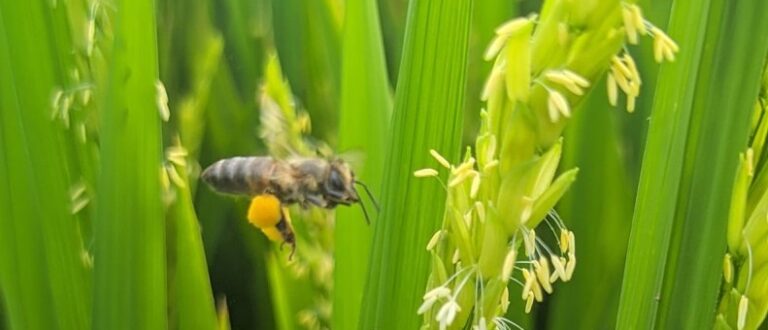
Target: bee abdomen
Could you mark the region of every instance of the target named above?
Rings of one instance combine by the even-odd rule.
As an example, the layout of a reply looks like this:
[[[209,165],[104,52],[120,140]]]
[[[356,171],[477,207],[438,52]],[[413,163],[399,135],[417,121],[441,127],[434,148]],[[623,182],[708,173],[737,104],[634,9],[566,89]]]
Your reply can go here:
[[[266,190],[268,184],[268,180],[273,170],[273,160],[269,157],[235,157],[221,160],[211,165],[202,173],[201,178],[214,189],[219,192],[231,194],[254,195],[262,193]]]

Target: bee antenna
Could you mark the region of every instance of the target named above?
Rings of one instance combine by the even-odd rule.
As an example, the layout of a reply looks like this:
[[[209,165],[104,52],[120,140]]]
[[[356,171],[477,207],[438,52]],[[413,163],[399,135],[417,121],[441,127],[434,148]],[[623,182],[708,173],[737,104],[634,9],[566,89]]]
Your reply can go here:
[[[355,179],[354,183],[359,185],[363,187],[376,209],[377,212],[380,212],[380,208],[378,203],[369,189],[363,182],[356,180]]]
[[[365,204],[361,202],[359,203],[361,207],[364,214],[365,219],[367,224],[370,225],[370,221],[369,216],[366,209],[364,205]]]

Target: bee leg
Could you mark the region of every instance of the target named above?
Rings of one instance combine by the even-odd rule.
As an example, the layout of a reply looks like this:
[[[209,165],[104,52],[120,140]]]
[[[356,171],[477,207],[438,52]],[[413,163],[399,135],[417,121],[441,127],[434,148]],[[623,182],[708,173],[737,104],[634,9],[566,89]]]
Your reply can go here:
[[[344,194],[338,192],[331,189],[326,189],[326,194],[331,196],[333,199],[338,200],[344,200]]]
[[[289,255],[288,260],[291,261],[296,251],[296,245],[295,241],[291,241],[285,240],[280,244],[280,249],[282,252],[284,245],[289,244],[291,247],[291,252]]]
[[[294,241],[292,244],[291,242],[291,252],[288,258],[289,261],[291,261],[296,251],[296,245]]]
[[[323,196],[310,194],[306,196],[306,201],[307,201],[317,206],[324,208],[326,208],[327,204],[326,200],[321,197]]]
[[[276,227],[283,237],[283,241],[280,246],[281,252],[283,247],[286,244],[290,244],[292,249],[288,259],[290,261],[295,253],[296,249],[295,235],[292,227],[290,217],[287,208],[283,207],[281,210],[281,220],[277,223]]]

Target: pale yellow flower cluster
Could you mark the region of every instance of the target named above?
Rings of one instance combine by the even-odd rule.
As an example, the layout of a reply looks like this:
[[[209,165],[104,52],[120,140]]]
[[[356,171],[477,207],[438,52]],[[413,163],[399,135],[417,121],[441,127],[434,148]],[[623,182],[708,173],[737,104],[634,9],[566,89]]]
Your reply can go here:
[[[561,136],[564,125],[601,75],[607,72],[609,103],[617,105],[620,91],[627,95],[627,109],[633,112],[642,82],[636,64],[623,45],[637,43],[640,36],[647,35],[655,38],[654,46],[663,59],[673,60],[678,47],[668,37],[643,18],[638,6],[619,1],[591,0],[579,2],[564,0],[550,0],[545,3],[541,14],[513,19],[495,30],[495,35],[483,57],[494,64],[482,91],[481,99],[487,103],[481,113],[481,126],[473,150],[468,150],[462,161],[454,166],[434,149],[429,152],[447,172],[447,199],[442,225],[426,246],[432,261],[432,271],[419,313],[424,317],[423,328],[458,329],[469,327],[476,329],[519,327],[504,317],[510,304],[509,280],[518,284],[526,312],[555,290],[556,281],[570,281],[576,268],[576,238],[553,209],[577,177],[578,169],[565,170],[558,174],[563,142]],[[426,168],[413,172],[416,177],[441,177],[442,169]],[[557,241],[557,247],[551,248],[544,241]]]

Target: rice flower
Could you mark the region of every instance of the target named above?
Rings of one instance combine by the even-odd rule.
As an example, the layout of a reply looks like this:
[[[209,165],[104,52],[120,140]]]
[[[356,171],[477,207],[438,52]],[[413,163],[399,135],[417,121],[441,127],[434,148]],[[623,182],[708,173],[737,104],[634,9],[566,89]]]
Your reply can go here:
[[[577,266],[576,236],[553,209],[577,177],[578,169],[568,169],[558,174],[563,142],[561,137],[564,125],[604,71],[608,74],[608,97],[611,104],[618,104],[619,90],[627,96],[627,110],[632,111],[642,83],[634,60],[624,47],[625,43],[636,44],[641,36],[652,36],[660,46],[665,59],[673,58],[677,48],[672,40],[644,19],[638,5],[616,2],[597,2],[592,6],[569,6],[568,2],[556,1],[545,7],[542,14],[513,19],[499,27],[483,57],[494,64],[480,96],[487,103],[481,113],[481,127],[474,145],[458,164],[451,164],[435,150],[428,151],[442,168],[427,167],[413,172],[419,178],[439,178],[441,174],[447,175],[447,197],[442,227],[431,238],[426,248],[431,257],[432,270],[421,305],[416,312],[423,316],[423,327],[440,328],[507,329],[520,327],[504,317],[511,300],[507,285],[511,281],[520,285],[521,307],[527,312],[557,289],[558,282],[567,282],[573,277]],[[549,246],[542,237],[551,238],[555,245]]]

